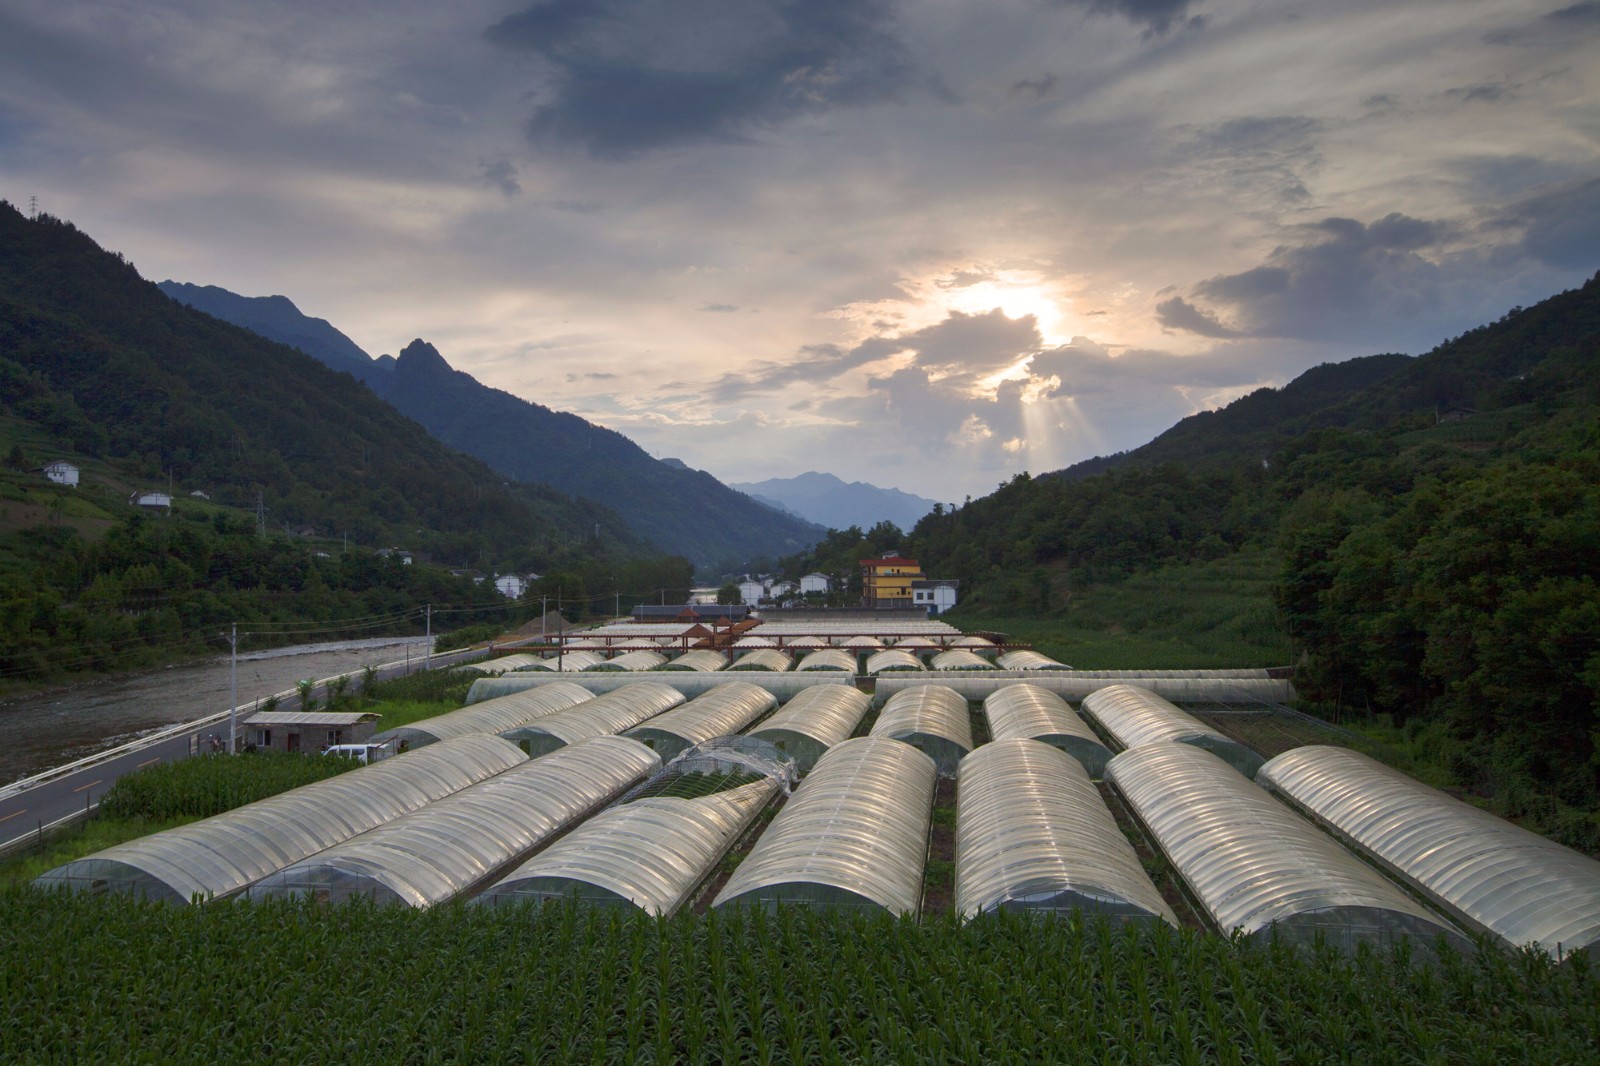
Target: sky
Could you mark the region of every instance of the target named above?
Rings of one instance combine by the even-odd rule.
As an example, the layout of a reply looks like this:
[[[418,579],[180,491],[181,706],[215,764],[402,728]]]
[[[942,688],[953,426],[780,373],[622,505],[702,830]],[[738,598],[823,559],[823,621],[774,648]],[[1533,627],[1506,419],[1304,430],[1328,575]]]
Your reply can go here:
[[[1600,271],[1600,0],[914,0],[474,0],[438,1],[0,0],[0,197],[71,221],[154,279],[218,285],[247,296],[283,294],[378,356],[421,336],[483,383],[622,431],[650,451],[740,482],[822,471],[954,502],[1010,479],[1141,445],[1180,419],[1325,363],[1383,351],[1415,354]]]

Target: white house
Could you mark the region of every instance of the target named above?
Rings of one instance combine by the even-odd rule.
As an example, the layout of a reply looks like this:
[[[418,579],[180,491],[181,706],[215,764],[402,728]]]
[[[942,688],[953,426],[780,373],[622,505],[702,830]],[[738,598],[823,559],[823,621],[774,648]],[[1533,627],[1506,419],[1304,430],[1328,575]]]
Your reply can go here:
[[[801,594],[818,593],[825,593],[829,591],[831,586],[831,580],[827,575],[817,572],[805,574],[800,580],[799,587]]]
[[[52,482],[75,488],[79,483],[80,470],[77,466],[63,460],[55,460],[42,467],[42,471],[46,478]]]
[[[778,581],[769,586],[768,597],[776,601],[792,595],[797,591],[797,585],[791,581]]]
[[[376,555],[382,558],[396,557],[402,565],[410,565],[414,562],[412,553],[406,550],[398,548],[381,548],[376,551]]]
[[[190,497],[205,501],[211,500],[209,494],[202,490],[196,489],[189,493]]]
[[[751,606],[758,605],[767,594],[767,584],[761,580],[748,577],[738,584],[742,603]]]
[[[129,503],[139,507],[153,509],[164,508],[170,510],[172,503],[172,497],[169,493],[151,490],[135,492],[129,498]]]
[[[494,580],[496,589],[503,595],[511,599],[519,599],[524,596],[532,580],[537,580],[537,575],[506,574],[497,576]]]
[[[916,579],[911,582],[913,606],[926,606],[930,617],[941,613],[956,605],[959,581],[952,579]]]

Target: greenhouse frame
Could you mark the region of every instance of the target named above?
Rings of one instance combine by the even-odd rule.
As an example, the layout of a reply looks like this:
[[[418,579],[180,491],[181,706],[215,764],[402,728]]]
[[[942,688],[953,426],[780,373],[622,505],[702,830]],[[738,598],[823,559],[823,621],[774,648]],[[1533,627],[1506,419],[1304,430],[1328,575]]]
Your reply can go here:
[[[967,648],[952,648],[934,655],[929,664],[931,669],[937,671],[951,671],[978,670],[991,671],[996,668],[993,663]]]
[[[961,760],[974,747],[967,699],[945,685],[922,685],[897,692],[886,701],[869,735],[892,738],[914,746],[934,760],[941,776],[953,776]]]
[[[547,756],[528,761],[267,876],[246,890],[249,899],[307,895],[321,902],[337,903],[355,897],[425,908],[467,893],[607,802],[619,796],[660,766],[660,757],[640,743],[613,736],[591,737]]]
[[[773,648],[757,648],[742,655],[726,668],[730,672],[739,671],[784,672],[790,670],[794,663],[793,657],[786,652]]]
[[[882,908],[892,913],[914,915],[919,911],[937,771],[932,760],[913,747],[885,737],[863,737],[844,741],[830,749],[819,761],[718,894],[712,906],[745,905],[771,910],[783,905]]]
[[[1472,943],[1343,846],[1204,749],[1179,743],[1152,743],[1120,753],[1108,764],[1107,777],[1160,848],[1216,928],[1226,936],[1238,931],[1250,938],[1277,938],[1310,945],[1319,936],[1349,952],[1362,942],[1381,945],[1409,935],[1426,944],[1441,935],[1463,952],[1472,952]]]
[[[1295,699],[1293,687],[1288,680],[1237,678],[1213,679],[1182,679],[1145,676],[1139,679],[1140,686],[1166,699],[1181,703],[1243,704],[1258,706],[1263,703],[1284,703]],[[1028,671],[995,669],[986,671],[951,672],[937,675],[937,680],[965,694],[971,700],[979,702],[996,689],[1025,680],[1049,689],[1071,702],[1081,701],[1097,691],[1118,684],[1114,680],[1081,677],[1077,671]],[[881,676],[877,685],[879,694],[897,691],[905,686],[929,683],[926,675],[920,678],[890,673]]]
[[[589,737],[616,734],[685,703],[686,697],[674,687],[655,681],[637,681],[597,696],[593,699],[499,734],[516,744],[532,757],[538,757]]]
[[[857,635],[846,638],[838,645],[842,648],[862,652],[874,652],[884,650],[885,646],[884,641],[876,637],[863,635]]]
[[[871,698],[852,686],[817,686],[794,696],[758,729],[751,731],[751,736],[768,741],[793,757],[801,773],[808,773],[826,751],[850,737],[870,708]]]
[[[586,668],[586,672],[614,671],[631,672],[641,672],[650,671],[661,667],[668,662],[668,657],[660,652],[649,650],[636,650],[621,654],[611,659],[598,662]]]
[[[529,899],[570,899],[591,905],[630,905],[658,917],[670,916],[688,902],[719,861],[778,792],[778,780],[765,778],[730,790],[692,798],[664,796],[646,797],[609,807],[490,887],[476,899],[480,905],[495,905]]]
[[[1040,741],[1060,749],[1078,761],[1093,779],[1103,778],[1105,766],[1113,754],[1093,731],[1060,696],[1037,685],[1025,682],[1018,682],[996,690],[984,699],[984,708],[992,741],[1026,738]]]
[[[727,656],[722,652],[709,649],[695,649],[687,652],[675,659],[658,668],[667,671],[686,671],[709,672],[722,671],[727,664]]]
[[[808,652],[795,667],[797,672],[822,670],[831,671],[841,671],[854,675],[858,665],[855,655],[842,649],[830,648],[822,648]]]
[[[1031,649],[1019,649],[1001,654],[997,659],[995,664],[999,669],[1020,671],[1037,670],[1066,671],[1071,669],[1069,666]]]
[[[895,671],[906,671],[925,672],[923,663],[917,656],[908,651],[895,648],[875,652],[866,659],[865,669],[867,674],[874,675]]]
[[[1202,748],[1218,756],[1246,777],[1253,778],[1264,761],[1259,754],[1200,721],[1148,689],[1126,684],[1116,684],[1098,690],[1082,700],[1081,708],[1126,750],[1152,744],[1170,742]]]
[[[593,699],[593,693],[583,686],[567,681],[554,681],[518,692],[471,704],[447,713],[383,731],[373,736],[371,743],[396,741],[402,746],[413,749],[455,737],[474,734],[497,734]]]
[[[606,661],[603,654],[593,651],[579,651],[567,650],[558,655],[548,655],[527,666],[524,671],[562,672],[566,673],[581,672],[599,663]]]
[[[956,838],[955,906],[958,914],[969,919],[983,912],[1014,909],[1066,914],[1079,909],[1119,920],[1147,923],[1161,920],[1177,928],[1178,922],[1082,766],[1066,752],[1035,740],[1021,738],[994,741],[973,751],[959,764]]]
[[[1584,951],[1600,962],[1600,862],[1449,796],[1363,754],[1336,746],[1314,745],[1292,749],[1268,761],[1257,776],[1258,782],[1283,796],[1467,927],[1517,948],[1537,948],[1557,958]]]
[[[690,747],[721,736],[740,733],[778,704],[776,697],[766,689],[743,681],[723,683],[682,705],[648,720],[643,724],[627,730],[624,735],[644,742],[668,760]]]
[[[58,886],[94,893],[119,893],[179,904],[225,898],[278,870],[527,761],[527,756],[514,745],[495,736],[478,734],[459,737],[372,764],[196,822],[133,840],[66,863],[38,877],[34,883],[42,887]]]
[[[454,669],[475,671],[487,674],[497,674],[541,667],[543,661],[540,656],[524,653],[516,653],[474,663],[464,664]]]

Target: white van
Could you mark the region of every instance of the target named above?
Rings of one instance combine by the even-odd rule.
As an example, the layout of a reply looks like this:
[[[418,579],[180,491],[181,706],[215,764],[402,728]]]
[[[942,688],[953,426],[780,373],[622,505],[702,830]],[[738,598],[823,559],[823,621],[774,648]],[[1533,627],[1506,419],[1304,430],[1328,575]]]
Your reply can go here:
[[[364,764],[381,760],[392,756],[395,752],[386,744],[355,743],[330,745],[322,751],[322,755],[335,755],[355,759]]]

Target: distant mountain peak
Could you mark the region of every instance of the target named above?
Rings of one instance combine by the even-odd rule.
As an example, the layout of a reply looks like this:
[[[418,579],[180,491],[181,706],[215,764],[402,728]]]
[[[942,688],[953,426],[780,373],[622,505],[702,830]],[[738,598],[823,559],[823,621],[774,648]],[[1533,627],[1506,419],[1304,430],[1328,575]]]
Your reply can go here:
[[[839,530],[854,525],[866,529],[886,519],[906,531],[933,508],[935,502],[894,488],[883,488],[862,481],[846,482],[831,473],[809,471],[789,478],[775,478],[755,483],[729,483],[731,487],[798,516]]]
[[[435,347],[422,339],[418,338],[409,343],[400,353],[395,362],[395,369],[402,373],[452,373],[453,369]]]

